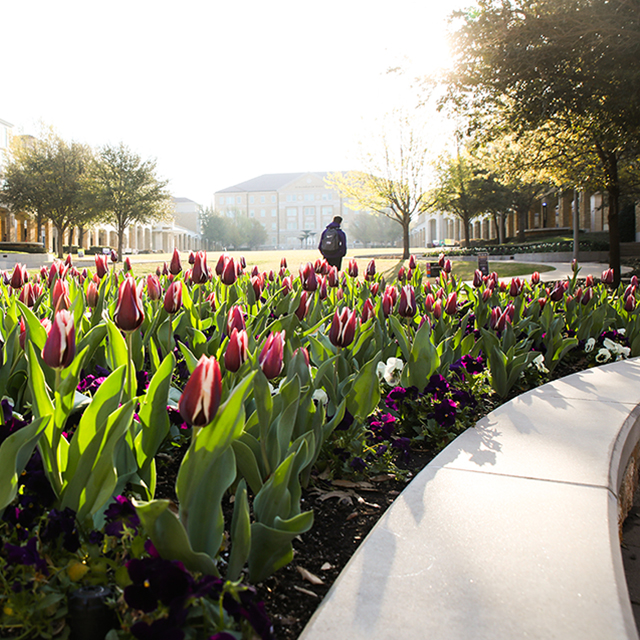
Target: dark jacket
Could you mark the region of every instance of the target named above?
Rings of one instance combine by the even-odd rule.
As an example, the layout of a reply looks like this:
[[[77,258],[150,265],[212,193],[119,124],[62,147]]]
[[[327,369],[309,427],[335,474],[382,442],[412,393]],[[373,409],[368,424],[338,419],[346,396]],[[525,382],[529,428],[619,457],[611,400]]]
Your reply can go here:
[[[318,248],[322,254],[326,257],[334,258],[339,257],[345,257],[347,250],[347,242],[346,235],[340,227],[340,224],[336,222],[331,222],[326,227],[321,236]],[[336,228],[337,230],[340,241],[340,245],[337,251],[333,252],[322,252],[322,242],[328,228]]]

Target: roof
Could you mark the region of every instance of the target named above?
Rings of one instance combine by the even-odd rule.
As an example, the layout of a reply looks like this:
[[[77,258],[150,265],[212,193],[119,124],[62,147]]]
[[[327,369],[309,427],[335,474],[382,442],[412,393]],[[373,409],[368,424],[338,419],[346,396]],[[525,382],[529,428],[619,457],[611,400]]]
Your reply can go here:
[[[174,196],[173,198],[174,202],[178,203],[182,203],[191,202],[195,204],[197,204],[196,202],[188,198],[182,197],[176,197]]]
[[[328,172],[300,172],[296,173],[266,174],[218,191],[215,193],[236,192],[248,192],[277,191],[281,189],[291,182],[305,175],[312,174],[324,179],[328,174]]]

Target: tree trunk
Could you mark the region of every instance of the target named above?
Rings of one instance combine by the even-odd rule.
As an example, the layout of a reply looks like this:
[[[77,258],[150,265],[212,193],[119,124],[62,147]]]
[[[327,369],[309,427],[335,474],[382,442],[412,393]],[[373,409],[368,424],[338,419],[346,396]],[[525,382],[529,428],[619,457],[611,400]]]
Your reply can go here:
[[[57,233],[57,243],[56,250],[58,259],[63,259],[64,257],[63,247],[64,243],[64,235],[66,228],[65,226],[60,227],[56,224],[55,226]]]
[[[518,223],[517,238],[518,242],[522,243],[525,242],[525,231],[527,223],[527,217],[528,211],[522,209],[518,209],[517,214]]]
[[[469,248],[470,244],[470,222],[468,218],[463,218],[464,236],[464,246],[465,248]]]
[[[124,236],[124,227],[119,227],[118,230],[118,234],[117,255],[117,259],[118,261],[122,260],[122,256]]]
[[[405,260],[409,259],[410,255],[410,239],[409,230],[410,220],[404,220],[402,225],[403,229],[403,254],[402,259]]]
[[[613,286],[616,287],[620,284],[621,274],[620,245],[619,220],[618,212],[619,210],[619,189],[617,184],[615,185],[610,185],[608,192],[609,206],[608,220],[609,228],[609,266],[613,269],[614,275],[614,281]]]

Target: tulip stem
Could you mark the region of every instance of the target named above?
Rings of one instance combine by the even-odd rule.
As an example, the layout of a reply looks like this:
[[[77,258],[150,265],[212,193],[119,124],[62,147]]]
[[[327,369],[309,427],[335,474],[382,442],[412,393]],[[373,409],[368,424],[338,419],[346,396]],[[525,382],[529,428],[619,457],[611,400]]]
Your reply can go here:
[[[133,335],[132,331],[125,332],[128,355],[127,385],[130,394],[129,399],[132,399],[136,395],[137,389],[135,383],[136,378],[135,373],[135,368],[133,360],[133,347],[132,343]]]
[[[173,331],[172,327],[173,321],[173,315],[169,313],[168,326],[168,332],[167,351],[167,355],[173,352]]]

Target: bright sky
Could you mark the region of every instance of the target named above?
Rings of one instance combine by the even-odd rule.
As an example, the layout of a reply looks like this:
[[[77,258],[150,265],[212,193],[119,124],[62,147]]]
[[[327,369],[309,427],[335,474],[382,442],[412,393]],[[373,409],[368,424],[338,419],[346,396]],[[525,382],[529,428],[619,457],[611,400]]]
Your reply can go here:
[[[170,193],[209,205],[215,191],[266,173],[306,171],[337,171],[358,168],[358,143],[367,140],[375,130],[377,121],[395,107],[414,108],[417,92],[410,87],[412,79],[448,61],[444,19],[461,0],[235,0],[113,0],[107,3],[84,0],[22,0],[4,3],[1,13],[4,67],[0,84],[0,118],[14,124],[18,132],[37,134],[39,121],[52,125],[63,138],[95,145],[123,142],[144,158],[156,158],[159,176],[169,180]],[[400,65],[408,71],[403,75],[387,74],[387,69]]]

